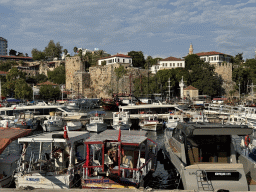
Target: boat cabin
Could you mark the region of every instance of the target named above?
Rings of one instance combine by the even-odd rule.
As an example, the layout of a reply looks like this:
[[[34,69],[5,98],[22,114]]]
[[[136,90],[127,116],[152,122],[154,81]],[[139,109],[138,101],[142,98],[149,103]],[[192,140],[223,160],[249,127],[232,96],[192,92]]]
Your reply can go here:
[[[128,188],[137,187],[149,173],[155,169],[156,164],[157,144],[145,136],[147,132],[143,131],[111,130],[106,130],[100,134],[94,135],[88,139],[87,139],[85,143],[87,147],[87,159],[83,166],[84,168],[83,175],[82,188]]]
[[[79,182],[82,175],[82,165],[85,160],[86,154],[84,142],[89,136],[89,132],[85,131],[70,131],[66,134],[63,134],[63,132],[45,133],[35,135],[27,137],[19,138],[18,142],[23,145],[22,155],[18,164],[17,172],[15,176],[16,178],[16,188],[31,186],[35,188],[68,188],[75,187],[79,186]]]
[[[229,125],[205,123],[196,122],[198,123],[179,123],[175,129],[170,134],[168,129],[166,129],[165,138],[165,146],[167,153],[166,153],[180,175],[185,190],[212,190],[225,189],[235,191],[244,191],[248,190],[248,185],[243,166],[237,159],[238,159],[232,140],[232,135],[239,135],[243,136],[252,134],[253,129],[245,125]]]

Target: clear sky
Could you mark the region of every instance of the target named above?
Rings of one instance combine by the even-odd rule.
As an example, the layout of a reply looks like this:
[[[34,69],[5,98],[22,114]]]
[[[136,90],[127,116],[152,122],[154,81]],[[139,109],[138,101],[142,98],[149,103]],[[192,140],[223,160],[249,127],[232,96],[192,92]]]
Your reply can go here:
[[[30,57],[33,48],[43,51],[50,41],[58,42],[73,55],[73,47],[90,49],[99,48],[111,54],[122,53],[126,53],[130,51],[142,51],[145,56],[160,57],[165,58],[171,56],[180,58],[188,54],[190,42],[194,48],[194,53],[210,51],[216,51],[235,56],[238,53],[243,52],[244,59],[254,58],[256,47],[256,0],[162,0],[76,0],[0,0],[0,37],[8,39],[8,49],[13,49],[19,52],[28,53]]]

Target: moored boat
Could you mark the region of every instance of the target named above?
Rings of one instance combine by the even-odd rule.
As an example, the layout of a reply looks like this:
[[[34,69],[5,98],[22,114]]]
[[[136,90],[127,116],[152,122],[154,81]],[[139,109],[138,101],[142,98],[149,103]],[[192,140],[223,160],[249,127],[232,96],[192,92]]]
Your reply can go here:
[[[180,176],[183,188],[187,190],[205,191],[203,190],[215,191],[222,189],[233,191],[248,191],[248,185],[243,165],[237,160],[237,156],[231,139],[231,135],[247,135],[252,133],[252,129],[244,125],[228,125],[204,123],[179,123],[177,127],[172,131],[166,129],[165,133],[164,150],[165,154],[173,164]]]
[[[84,170],[84,176],[82,180],[82,188],[103,188],[107,189],[116,188],[134,188],[139,186],[143,186],[143,183],[151,173],[155,170],[157,161],[157,153],[158,151],[156,143],[145,136],[146,132],[145,131],[111,130],[106,130],[106,131],[93,136],[86,140],[85,144],[87,145],[87,156],[92,158],[88,158],[83,166]]]
[[[19,162],[18,163],[17,173],[15,175],[16,188],[25,187],[29,186],[33,188],[63,189],[75,187],[79,187],[81,183],[82,173],[82,166],[86,158],[84,141],[89,137],[89,132],[85,131],[70,131],[67,133],[66,131],[62,132],[48,133],[44,133],[18,139],[19,143],[23,144],[22,154]]]
[[[163,128],[163,123],[158,120],[156,116],[152,115],[148,117],[143,119],[139,122],[139,126],[140,126],[142,130],[151,131],[155,131],[162,130]]]
[[[12,181],[13,181],[14,173],[16,168],[17,162],[20,158],[20,154],[6,154],[8,155],[1,156],[0,159],[0,188],[9,187]],[[32,130],[28,129],[12,128],[2,128],[1,126],[0,131],[0,155],[4,152],[5,148],[13,141],[21,137],[27,136],[27,135],[31,133]]]
[[[128,112],[113,112],[113,122],[112,127],[116,130],[120,130],[118,129],[124,130],[128,130],[130,129],[132,124],[130,118],[130,116]]]

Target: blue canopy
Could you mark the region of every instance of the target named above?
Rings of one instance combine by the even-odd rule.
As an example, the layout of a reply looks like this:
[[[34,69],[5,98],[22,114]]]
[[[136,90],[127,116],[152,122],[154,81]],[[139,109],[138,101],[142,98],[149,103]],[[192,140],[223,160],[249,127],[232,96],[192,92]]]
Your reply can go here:
[[[9,102],[20,102],[20,100],[13,98],[7,98],[6,101]]]

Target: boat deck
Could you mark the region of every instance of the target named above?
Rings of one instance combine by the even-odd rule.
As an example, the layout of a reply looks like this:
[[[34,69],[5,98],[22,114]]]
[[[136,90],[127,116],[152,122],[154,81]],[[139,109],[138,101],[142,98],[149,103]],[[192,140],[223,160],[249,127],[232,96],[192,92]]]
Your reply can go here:
[[[134,131],[122,130],[121,133],[121,139],[122,143],[137,143],[139,144],[143,142],[148,138],[145,136],[147,132],[145,131]],[[86,142],[104,141],[107,140],[118,140],[119,130],[107,130],[99,134],[95,135],[94,135],[86,140]]]

